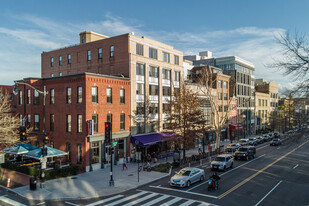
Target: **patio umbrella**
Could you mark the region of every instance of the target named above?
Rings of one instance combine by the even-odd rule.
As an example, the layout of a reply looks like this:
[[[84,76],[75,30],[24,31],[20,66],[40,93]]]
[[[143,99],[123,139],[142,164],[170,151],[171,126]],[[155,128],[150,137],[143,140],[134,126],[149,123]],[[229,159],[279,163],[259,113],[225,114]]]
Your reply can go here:
[[[57,149],[46,146],[44,147],[47,148],[47,155],[43,157],[52,157],[68,155],[68,153]],[[24,155],[32,158],[39,159],[39,160],[43,158],[42,151],[42,147],[40,148],[38,148],[30,151],[22,155]]]
[[[2,150],[2,152],[14,154],[22,154],[26,153],[35,149],[38,149],[39,147],[32,145],[24,143],[20,143],[15,145],[14,145],[6,148]]]

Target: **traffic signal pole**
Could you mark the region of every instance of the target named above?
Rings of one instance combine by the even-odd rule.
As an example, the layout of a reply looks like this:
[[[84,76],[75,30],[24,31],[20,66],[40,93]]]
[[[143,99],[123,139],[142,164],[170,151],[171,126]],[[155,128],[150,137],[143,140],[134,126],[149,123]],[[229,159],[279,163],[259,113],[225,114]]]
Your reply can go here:
[[[112,138],[112,126],[111,122],[105,122],[105,142],[107,146],[108,144],[110,156],[110,177],[109,186],[114,186],[113,173],[113,155]]]
[[[112,146],[110,146],[109,150],[110,148],[110,177],[109,186],[114,186],[113,173],[113,159]]]

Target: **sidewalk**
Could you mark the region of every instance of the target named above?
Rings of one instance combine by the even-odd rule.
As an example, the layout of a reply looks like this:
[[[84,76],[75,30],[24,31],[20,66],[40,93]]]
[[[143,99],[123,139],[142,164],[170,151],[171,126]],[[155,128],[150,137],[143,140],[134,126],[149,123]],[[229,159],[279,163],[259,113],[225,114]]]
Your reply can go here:
[[[40,188],[40,184],[37,184],[37,189],[33,191],[29,189],[29,185],[9,190],[19,195],[28,199],[37,200],[83,199],[103,196],[107,196],[120,193],[149,183],[162,178],[169,176],[169,174],[152,171],[151,172],[143,171],[139,172],[139,183],[138,180],[138,163],[127,163],[128,170],[122,170],[122,165],[113,166],[113,171],[114,187],[109,187],[110,173],[110,168],[101,169],[81,174],[75,176],[46,181],[44,184],[44,188]],[[160,159],[156,164],[152,164],[152,166],[162,163],[174,161],[172,156],[167,159]],[[186,151],[186,156],[190,156],[193,154],[198,154],[198,148]],[[225,146],[231,142],[222,142]]]

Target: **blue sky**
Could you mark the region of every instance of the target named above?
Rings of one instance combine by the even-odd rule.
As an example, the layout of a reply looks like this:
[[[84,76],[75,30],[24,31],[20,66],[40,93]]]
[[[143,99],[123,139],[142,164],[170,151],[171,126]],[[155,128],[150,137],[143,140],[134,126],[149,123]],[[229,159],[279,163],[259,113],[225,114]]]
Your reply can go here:
[[[21,1],[2,0],[0,10],[0,84],[11,85],[14,80],[26,77],[40,77],[41,65],[40,59],[42,51],[47,51],[74,44],[79,43],[79,32],[89,30],[109,36],[132,32],[141,36],[146,36],[171,45],[178,49],[183,51],[185,55],[196,54],[200,51],[208,50],[213,52],[214,57],[235,55],[252,62],[256,66],[255,78],[264,78],[278,83],[280,88],[291,87],[296,82],[290,77],[285,77],[274,70],[266,67],[276,59],[281,57],[280,48],[276,43],[273,37],[288,31],[292,32],[297,31],[308,34],[309,1],[301,0],[296,1],[286,0],[233,1],[229,0],[203,1],[160,0],[152,1],[130,1],[126,0],[120,1],[86,1],[77,0],[73,1],[41,1],[33,0]]]

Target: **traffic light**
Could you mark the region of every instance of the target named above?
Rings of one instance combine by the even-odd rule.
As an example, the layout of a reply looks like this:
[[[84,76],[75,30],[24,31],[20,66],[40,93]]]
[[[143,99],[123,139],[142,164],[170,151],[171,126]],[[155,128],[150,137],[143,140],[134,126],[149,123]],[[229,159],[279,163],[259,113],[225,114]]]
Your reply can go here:
[[[48,138],[49,134],[48,132],[44,132],[43,141],[44,144],[48,144],[49,142],[49,136]]]
[[[47,147],[44,147],[40,150],[42,151],[42,155],[43,157],[47,156]]]
[[[26,127],[22,126],[20,126],[19,131],[20,137],[20,141],[26,141],[27,139]]]
[[[112,126],[110,122],[105,122],[105,144],[110,144],[111,142],[111,135],[112,131],[111,131],[112,129],[111,128]]]

